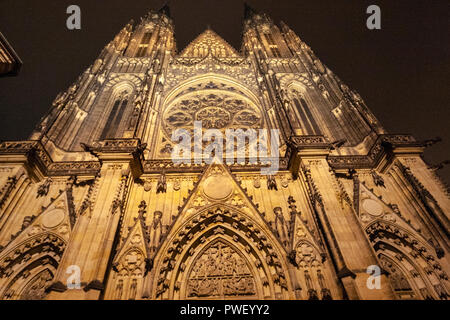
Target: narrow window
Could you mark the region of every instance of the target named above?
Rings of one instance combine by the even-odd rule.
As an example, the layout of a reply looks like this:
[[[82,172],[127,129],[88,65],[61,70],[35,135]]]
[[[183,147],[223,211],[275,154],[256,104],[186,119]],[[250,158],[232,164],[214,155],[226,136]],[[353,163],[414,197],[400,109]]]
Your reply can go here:
[[[119,128],[120,123],[122,119],[123,114],[128,104],[128,97],[125,91],[115,102],[109,114],[109,116],[99,140],[114,138]]]
[[[317,134],[321,133],[320,132],[319,128],[312,114],[311,110],[308,105],[306,101],[302,98],[300,98],[300,101],[302,105],[306,112],[308,118],[312,125],[314,133]]]
[[[297,98],[294,99],[294,104],[295,104],[300,117],[300,120],[302,124],[303,129],[305,130],[307,134],[319,134],[320,132],[319,128],[306,101],[305,102],[304,98],[300,97],[299,99]]]
[[[152,34],[151,32],[146,32],[143,37],[140,44],[139,45],[136,57],[142,57],[146,55],[149,44]]]
[[[272,54],[275,57],[281,57],[281,54],[278,47],[273,38],[272,34],[266,33],[268,34],[264,34],[266,40],[268,44]]]

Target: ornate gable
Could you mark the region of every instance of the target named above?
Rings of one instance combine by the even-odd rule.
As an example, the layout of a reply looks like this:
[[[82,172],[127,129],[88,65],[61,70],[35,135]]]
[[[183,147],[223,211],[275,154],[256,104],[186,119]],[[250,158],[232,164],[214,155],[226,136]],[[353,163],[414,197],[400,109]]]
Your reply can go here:
[[[262,217],[257,205],[254,204],[252,200],[238,182],[227,167],[218,160],[214,159],[212,164],[204,171],[199,180],[187,199],[179,214],[184,219],[196,214],[204,208],[212,206],[216,204],[225,205],[229,207],[234,207],[244,212],[254,219],[259,223],[264,224],[266,223]]]
[[[2,249],[0,249],[0,257],[5,253],[21,243],[26,242],[37,235],[41,235],[52,234],[65,241],[68,241],[72,226],[70,210],[71,205],[67,191],[64,191],[46,207],[42,208],[42,212],[36,216],[28,216],[24,218],[22,228],[15,234],[11,235],[11,241]]]
[[[210,54],[213,56],[220,58],[235,57],[239,57],[238,52],[216,33],[210,29],[207,29],[188,45],[179,56],[184,57],[191,57],[202,58],[206,57]]]
[[[122,239],[118,250],[114,259],[113,266],[114,270],[120,273],[125,274],[134,271],[134,274],[142,275],[143,273],[143,266],[146,272],[151,266],[151,261],[149,258],[151,255],[151,249],[149,246],[150,239],[148,227],[145,221],[146,217],[146,210],[147,206],[144,200],[139,206],[139,215],[135,220],[134,225],[129,228],[127,237]],[[138,271],[134,270],[138,269]]]
[[[66,191],[61,193],[58,197],[36,217],[25,217],[21,230],[17,233],[11,236],[11,241],[2,249],[0,249],[0,299],[42,299],[46,296],[45,292],[50,285],[56,272],[69,239],[72,228],[71,226],[70,207],[70,196]],[[22,279],[28,279],[27,284],[23,287]]]
[[[204,172],[179,211],[178,218],[170,228],[155,258],[158,262],[152,272],[158,277],[154,281],[152,297],[158,299],[174,298],[181,299],[200,297],[237,297],[244,296],[261,298],[269,296],[286,297],[289,284],[286,264],[282,262],[287,253],[269,225],[252,200],[226,166],[216,160]],[[232,267],[240,266],[242,272],[237,272],[238,277],[229,280],[227,271],[217,275],[213,269],[204,274],[205,270],[199,266],[205,257],[211,257],[218,254],[213,260],[221,258],[224,253],[236,263]]]

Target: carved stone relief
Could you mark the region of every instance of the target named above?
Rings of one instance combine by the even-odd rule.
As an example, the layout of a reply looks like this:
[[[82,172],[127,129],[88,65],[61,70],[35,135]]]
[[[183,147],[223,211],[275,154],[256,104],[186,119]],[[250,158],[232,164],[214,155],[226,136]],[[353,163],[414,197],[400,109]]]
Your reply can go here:
[[[187,298],[196,297],[224,297],[251,296],[256,294],[255,282],[253,277],[245,260],[231,247],[227,244],[219,241],[208,247],[196,261],[190,274],[188,279],[187,294]]]

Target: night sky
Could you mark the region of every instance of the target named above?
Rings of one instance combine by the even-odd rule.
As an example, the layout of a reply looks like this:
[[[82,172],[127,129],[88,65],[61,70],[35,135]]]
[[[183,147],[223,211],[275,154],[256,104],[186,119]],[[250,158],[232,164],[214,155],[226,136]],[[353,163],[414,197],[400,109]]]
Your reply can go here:
[[[315,51],[316,55],[346,83],[361,94],[367,104],[390,133],[411,133],[418,139],[427,139],[440,136],[444,141],[426,150],[425,159],[433,165],[450,158],[449,101],[450,95],[449,76],[450,2],[446,0],[385,0],[292,0],[247,0],[249,4],[258,11],[266,12],[277,22],[283,20]],[[65,90],[94,61],[101,50],[130,19],[137,20],[151,9],[159,9],[165,1],[135,0],[44,0],[36,1],[14,0],[0,0],[0,30],[14,47],[24,64],[18,77],[0,79],[0,140],[26,139],[43,114],[47,111],[58,92]],[[171,12],[175,25],[177,44],[179,52],[209,25],[215,31],[236,48],[240,50],[243,13],[243,0],[179,0],[170,2]],[[82,12],[82,31],[69,31],[66,27],[66,8],[72,4],[80,5]],[[380,5],[382,12],[382,30],[371,31],[366,28],[366,8],[371,4]],[[450,165],[439,172],[450,184]]]

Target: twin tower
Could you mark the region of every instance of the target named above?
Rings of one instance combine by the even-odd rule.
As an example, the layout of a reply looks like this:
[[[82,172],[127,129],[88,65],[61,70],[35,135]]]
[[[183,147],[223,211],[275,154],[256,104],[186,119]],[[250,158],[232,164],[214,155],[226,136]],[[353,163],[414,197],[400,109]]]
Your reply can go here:
[[[28,140],[0,142],[0,299],[371,299],[448,299],[450,194],[421,156],[430,141],[420,142],[410,135],[387,133],[359,95],[344,84],[285,23],[277,25],[266,15],[246,7],[242,45],[239,52],[209,28],[181,51],[177,50],[173,23],[167,6],[126,25],[68,90],[59,94]],[[171,136],[178,128],[191,132],[196,121],[201,121],[204,130],[253,129],[279,130],[279,146],[276,156],[280,169],[272,175],[260,175],[266,159],[225,162],[177,164],[170,157],[177,143]]]

